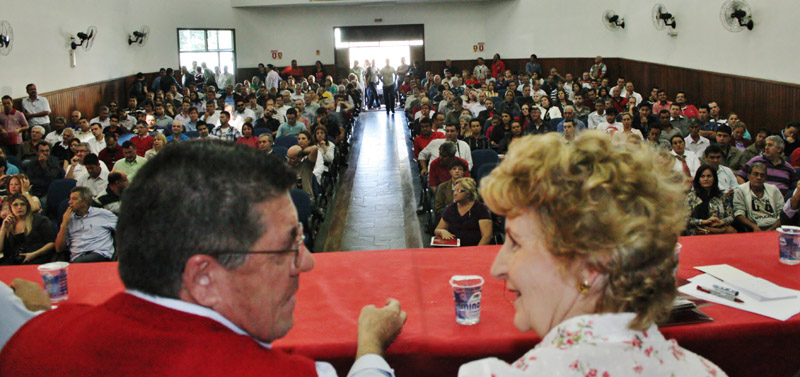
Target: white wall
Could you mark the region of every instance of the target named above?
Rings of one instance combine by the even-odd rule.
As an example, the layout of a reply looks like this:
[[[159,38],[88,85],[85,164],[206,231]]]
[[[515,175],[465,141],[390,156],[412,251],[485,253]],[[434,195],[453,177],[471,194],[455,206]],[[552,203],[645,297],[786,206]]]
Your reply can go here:
[[[534,51],[541,57],[588,57],[598,55],[617,57],[669,65],[799,84],[800,77],[795,66],[800,56],[797,37],[800,33],[800,25],[794,16],[800,12],[800,2],[789,0],[749,0],[755,23],[754,30],[731,33],[722,27],[719,16],[723,0],[660,0],[677,19],[678,36],[670,38],[665,31],[656,31],[651,20],[651,9],[657,1],[647,2],[639,0],[602,0],[596,1],[574,0],[514,0],[491,5],[495,15],[487,20],[487,51],[498,52],[505,58],[525,58]],[[614,10],[625,18],[626,29],[615,32],[609,31],[601,24],[601,16],[606,9]]]
[[[229,0],[37,0],[4,7],[0,19],[8,20],[15,29],[15,46],[10,56],[0,56],[0,93],[22,98],[27,82],[36,82],[41,93],[125,76],[141,71],[154,71],[163,66],[177,66],[177,27],[236,28],[237,67],[254,67],[260,62],[284,66],[294,57],[302,65],[312,65],[317,59],[328,65],[333,63],[333,26],[345,26],[425,23],[427,60],[472,59],[480,55],[489,57],[497,51],[505,58],[524,58],[534,51],[542,57],[589,57],[597,54],[800,84],[795,64],[800,58],[797,36],[800,32],[800,25],[793,16],[800,11],[800,2],[793,0],[750,0],[756,24],[755,30],[732,34],[721,27],[718,14],[723,0],[661,0],[678,19],[678,37],[670,37],[654,29],[650,20],[652,3],[639,0],[518,0],[487,2],[341,6],[303,6],[280,8],[232,8]],[[90,25],[99,27],[98,37],[91,52],[78,51],[78,67],[69,67],[68,36],[84,30]],[[625,31],[609,32],[599,21],[605,9],[613,9],[626,18]],[[144,24],[151,26],[151,38],[144,48],[128,47],[127,34]],[[269,53],[274,49],[283,52],[283,60],[273,61]],[[484,52],[475,53],[471,47],[479,42],[486,42]],[[382,18],[384,22],[374,23],[374,18]]]
[[[482,15],[483,5],[479,3],[456,4],[446,3],[434,4],[336,6],[272,8],[239,8],[235,10],[237,20],[237,54],[239,67],[255,67],[259,62],[285,66],[293,59],[297,59],[300,65],[312,65],[318,59],[324,64],[334,64],[333,28],[339,26],[385,25],[402,24],[425,24],[425,45],[426,59],[435,60],[471,58],[473,44],[483,41],[485,33],[485,19]],[[283,60],[272,60],[270,50],[283,51]],[[383,19],[379,24],[373,21],[377,18]],[[320,50],[320,56],[316,56],[316,50]]]

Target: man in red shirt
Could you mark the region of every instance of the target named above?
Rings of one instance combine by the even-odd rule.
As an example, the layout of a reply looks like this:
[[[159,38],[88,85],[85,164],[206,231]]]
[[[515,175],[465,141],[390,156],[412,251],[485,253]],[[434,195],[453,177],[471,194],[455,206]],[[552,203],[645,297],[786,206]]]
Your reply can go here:
[[[679,105],[681,109],[681,115],[685,116],[687,119],[695,117],[699,117],[699,113],[697,108],[693,105],[687,103],[686,96],[685,92],[679,91],[676,95],[675,104]]]
[[[417,157],[421,151],[434,139],[441,139],[446,138],[444,134],[438,131],[432,133],[432,122],[430,118],[423,116],[420,121],[420,134],[415,137],[414,142],[414,153]]]
[[[134,200],[123,202],[116,230],[119,277],[126,288],[98,306],[69,302],[29,320],[0,351],[0,375],[29,376],[217,376],[329,376],[333,366],[296,354],[290,354],[270,347],[272,342],[285,336],[292,329],[300,275],[314,269],[315,259],[304,244],[304,232],[289,192],[297,178],[278,158],[265,158],[261,151],[241,145],[234,146],[217,141],[179,143],[164,149],[147,163],[125,191]],[[402,329],[406,316],[397,300],[387,299],[385,307],[364,306],[358,320],[356,360],[349,376],[372,370],[381,375],[393,375],[382,355]],[[153,235],[163,233],[166,228],[174,231],[168,243]],[[237,200],[218,200],[233,192],[237,193]]]
[[[7,148],[7,153],[11,155],[17,155],[18,149],[22,141],[21,132],[28,129],[28,123],[23,113],[13,108],[13,101],[11,97],[7,95],[2,97],[2,104],[3,110],[0,114],[0,144]]]
[[[282,72],[283,76],[288,79],[288,76],[292,76],[298,79],[303,78],[303,73],[302,69],[297,66],[297,61],[293,59],[291,62],[291,66],[285,68]]]
[[[148,135],[148,129],[146,121],[141,120],[136,123],[136,133],[138,134],[129,140],[135,145],[137,155],[144,157],[145,153],[153,147],[153,137]]]

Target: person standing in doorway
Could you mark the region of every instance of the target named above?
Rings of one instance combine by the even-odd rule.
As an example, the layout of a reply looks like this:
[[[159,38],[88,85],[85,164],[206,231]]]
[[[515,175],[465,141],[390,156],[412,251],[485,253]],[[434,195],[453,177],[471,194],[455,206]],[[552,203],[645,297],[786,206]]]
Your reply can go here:
[[[390,64],[390,59],[386,58],[386,65],[380,70],[379,75],[383,84],[383,90],[384,102],[386,106],[386,113],[389,114],[390,110],[393,115],[395,111],[395,87],[396,71]]]

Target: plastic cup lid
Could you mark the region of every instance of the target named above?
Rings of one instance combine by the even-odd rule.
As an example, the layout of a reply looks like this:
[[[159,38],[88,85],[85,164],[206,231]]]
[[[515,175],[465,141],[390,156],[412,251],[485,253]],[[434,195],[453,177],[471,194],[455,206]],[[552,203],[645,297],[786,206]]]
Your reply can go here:
[[[455,275],[451,277],[449,282],[451,286],[456,287],[463,287],[461,288],[470,287],[479,287],[484,284],[484,280],[481,276],[477,275]],[[478,284],[464,284],[469,281],[478,281]],[[459,283],[464,281],[465,283]]]
[[[63,269],[68,267],[69,263],[65,262],[52,262],[50,263],[43,264],[39,266],[38,265],[38,270],[41,271],[51,271]]]

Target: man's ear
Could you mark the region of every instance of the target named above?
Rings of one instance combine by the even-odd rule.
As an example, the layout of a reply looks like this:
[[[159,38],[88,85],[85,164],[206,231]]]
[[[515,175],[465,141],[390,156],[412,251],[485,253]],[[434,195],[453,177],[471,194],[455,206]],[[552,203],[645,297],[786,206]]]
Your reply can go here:
[[[185,265],[182,277],[182,288],[180,294],[180,299],[192,303],[206,307],[212,308],[220,302],[221,298],[220,285],[221,281],[224,277],[221,273],[224,268],[212,256],[203,254],[198,254],[189,258]]]

